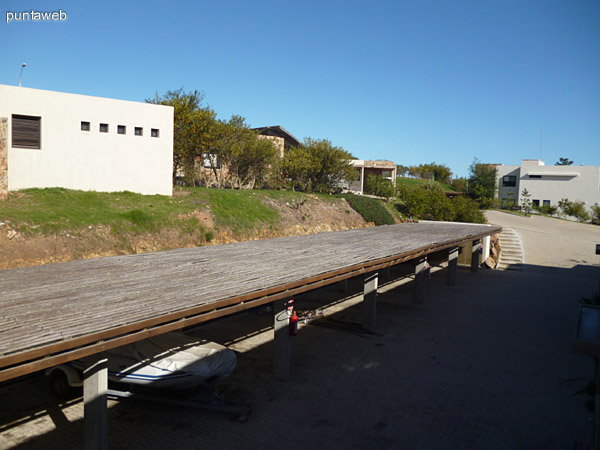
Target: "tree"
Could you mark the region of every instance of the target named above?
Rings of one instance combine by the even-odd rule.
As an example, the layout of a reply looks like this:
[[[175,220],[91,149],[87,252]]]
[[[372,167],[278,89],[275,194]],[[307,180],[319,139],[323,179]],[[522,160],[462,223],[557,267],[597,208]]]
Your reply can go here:
[[[570,215],[571,208],[572,206],[572,202],[566,198],[562,198],[558,203],[558,207],[561,211],[564,217]]]
[[[210,150],[210,154],[203,155],[210,163],[219,187],[244,188],[253,188],[257,186],[263,187],[267,182],[269,175],[278,173],[278,151],[272,141],[265,139],[260,139],[255,131],[250,129],[243,117],[234,115],[228,122],[220,122],[214,148]],[[219,171],[212,163],[215,156],[218,160]]]
[[[481,208],[489,207],[492,203],[495,195],[496,187],[496,178],[497,170],[493,165],[480,163],[478,159],[475,157],[469,168],[470,172],[470,175],[468,179],[468,195],[479,203]]]
[[[401,165],[397,165],[396,168],[397,172],[397,176],[401,177],[405,177],[408,171],[409,171],[409,167],[407,166]]]
[[[592,219],[594,223],[599,224],[600,224],[600,207],[599,205],[595,205],[591,207],[592,213]]]
[[[571,160],[567,158],[560,157],[558,162],[557,162],[554,164],[558,166],[562,166],[564,165],[569,166],[573,164],[574,162]]]
[[[512,189],[513,188],[510,188],[507,194],[509,198],[507,202],[507,206],[510,208],[511,208],[515,205],[514,192]]]
[[[468,182],[466,178],[462,177],[458,178],[454,178],[451,183],[451,187],[452,185],[457,191],[462,192],[467,192],[468,184]]]
[[[394,206],[406,217],[416,218],[426,220],[449,221],[480,223],[484,223],[485,219],[477,204],[474,200],[460,196],[450,199],[445,194],[440,186],[434,183],[429,183],[413,186],[402,184],[397,186],[396,191],[398,203]]]
[[[462,196],[458,196],[450,200],[450,202],[453,207],[455,214],[454,218],[452,220],[456,222],[477,223],[484,223],[486,222],[484,214],[479,208],[477,202],[469,198]]]
[[[521,203],[527,217],[531,211],[531,195],[525,187],[521,193],[522,198]]]
[[[570,201],[567,199],[561,199],[558,204],[564,216],[572,216],[577,218],[579,222],[584,222],[590,219],[590,215],[586,209],[584,201]]]
[[[370,175],[366,177],[365,189],[365,193],[374,195],[388,199],[394,195],[394,186],[391,180],[385,179],[381,176],[375,175]]]
[[[412,177],[416,177],[414,178],[420,177],[421,174],[418,166],[409,166],[408,170],[408,174]]]
[[[452,172],[447,166],[433,162],[426,164],[421,164],[417,166],[411,166],[407,167],[403,166],[397,166],[405,168],[402,173],[408,172],[413,177],[424,179],[433,180],[443,183],[449,183]]]
[[[447,184],[450,182],[450,178],[452,174],[452,172],[450,168],[442,164],[437,164],[433,162],[429,164],[430,170],[433,174],[433,179],[436,181]]]
[[[584,222],[590,220],[590,215],[586,209],[584,201],[575,201],[572,202],[569,215],[576,217],[579,222]]]
[[[173,106],[174,110],[173,162],[173,179],[182,174],[186,185],[194,185],[197,176],[196,167],[196,161],[208,149],[213,148],[215,141],[215,133],[217,125],[216,113],[209,108],[202,106],[204,94],[196,90],[187,93],[181,88],[175,91],[167,91],[161,98],[157,93],[154,99],[145,99],[147,103]]]
[[[321,140],[317,139],[306,138],[302,147],[294,147],[285,153],[281,168],[285,179],[289,180],[293,188],[300,191],[329,193],[336,190],[342,181],[354,181],[358,175],[356,169],[351,164],[352,155],[341,147],[333,146],[331,142],[325,139]]]

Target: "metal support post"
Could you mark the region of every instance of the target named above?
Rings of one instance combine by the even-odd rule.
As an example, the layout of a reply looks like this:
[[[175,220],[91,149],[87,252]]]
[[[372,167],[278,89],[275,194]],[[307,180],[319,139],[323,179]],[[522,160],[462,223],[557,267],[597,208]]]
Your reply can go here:
[[[84,370],[83,394],[84,402],[84,448],[87,450],[108,450],[107,423],[107,397],[108,381],[107,358],[99,358]]]
[[[378,282],[378,274],[374,273],[367,276],[364,281],[363,305],[362,326],[366,331],[375,332],[376,318],[376,305]]]
[[[425,297],[426,275],[426,261],[425,257],[420,257],[415,262],[415,278],[413,298],[413,303],[422,303]]]
[[[471,268],[471,272],[477,272],[480,264],[480,260],[481,244],[481,239],[477,239],[472,241],[472,247]]]
[[[449,250],[448,264],[447,281],[447,285],[454,286],[456,282],[456,276],[457,272],[458,260],[459,249],[460,248],[456,247]]]
[[[286,381],[290,379],[291,371],[291,338],[289,330],[290,315],[288,312],[288,299],[284,300],[278,300],[273,303],[274,309],[274,359],[273,363],[274,377],[277,380]]]

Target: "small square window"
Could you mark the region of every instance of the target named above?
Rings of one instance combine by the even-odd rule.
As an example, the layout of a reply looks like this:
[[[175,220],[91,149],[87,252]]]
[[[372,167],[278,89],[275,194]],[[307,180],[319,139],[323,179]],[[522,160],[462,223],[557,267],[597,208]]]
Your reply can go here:
[[[532,203],[534,207],[539,207],[540,205],[540,201],[539,199],[536,199],[532,200]]]
[[[151,129],[151,137],[159,137],[159,129]]]
[[[122,125],[118,125],[117,130],[118,134],[126,134],[126,126]]]
[[[141,127],[135,127],[135,135],[138,136],[143,136],[143,128]]]
[[[543,206],[550,206],[551,203],[550,200],[543,200]]]
[[[104,133],[108,133],[109,129],[109,125],[104,123],[100,123],[99,126],[99,131]]]
[[[81,121],[81,131],[90,131],[90,122],[86,121]]]

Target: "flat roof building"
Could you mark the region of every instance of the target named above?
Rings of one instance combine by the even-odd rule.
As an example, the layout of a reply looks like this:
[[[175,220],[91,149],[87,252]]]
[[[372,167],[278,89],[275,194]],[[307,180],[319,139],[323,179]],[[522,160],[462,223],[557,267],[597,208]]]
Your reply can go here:
[[[364,194],[365,185],[365,181],[368,176],[380,176],[391,181],[395,187],[396,181],[396,175],[397,171],[395,162],[389,161],[384,161],[376,160],[378,161],[362,160],[351,160],[350,162],[357,170],[359,175],[358,180],[348,183],[347,190],[352,192],[356,192],[360,194]]]
[[[547,166],[540,159],[523,159],[521,165],[513,165],[493,164],[497,171],[497,197],[502,201],[503,205],[522,205],[522,193],[525,188],[531,196],[533,206],[557,205],[560,200],[565,198],[574,201],[583,201],[588,208],[600,204],[600,166]]]
[[[59,187],[78,190],[112,192],[125,190],[138,193],[172,195],[173,135],[173,107],[166,106],[11,86],[0,85],[0,197],[6,196],[8,191],[30,188]]]

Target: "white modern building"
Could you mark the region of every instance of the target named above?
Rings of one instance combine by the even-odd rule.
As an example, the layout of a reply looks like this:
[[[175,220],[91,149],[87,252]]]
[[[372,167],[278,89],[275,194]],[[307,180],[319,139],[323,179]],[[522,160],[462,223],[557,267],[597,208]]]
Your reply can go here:
[[[510,204],[521,205],[522,200],[521,194],[525,188],[530,193],[533,206],[556,205],[562,199],[568,199],[572,201],[583,201],[588,208],[595,205],[600,205],[600,166],[546,166],[543,161],[536,159],[524,159],[520,166],[497,164],[492,165],[497,169],[497,194],[504,204]]]
[[[0,198],[3,192],[31,188],[59,187],[81,190],[112,192],[125,190],[143,194],[172,195],[173,133],[173,107],[167,106],[0,85]]]

